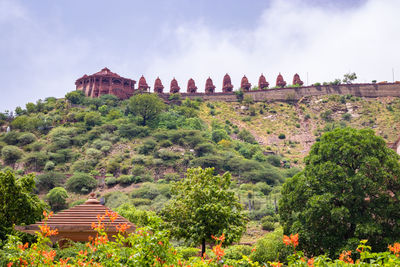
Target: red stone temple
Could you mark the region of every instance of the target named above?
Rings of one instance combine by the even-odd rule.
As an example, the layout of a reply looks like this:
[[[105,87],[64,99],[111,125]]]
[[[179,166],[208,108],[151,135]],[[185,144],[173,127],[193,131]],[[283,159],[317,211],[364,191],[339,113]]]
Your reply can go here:
[[[171,80],[170,89],[170,93],[179,93],[180,88],[176,79],[174,77],[172,81]]]
[[[213,82],[211,78],[209,77],[206,81],[205,89],[205,93],[207,94],[211,94],[215,92],[215,85],[214,87]]]
[[[248,78],[245,76],[244,75],[241,81],[241,89],[244,91],[249,91],[251,87],[251,83],[249,83]]]
[[[262,73],[261,76],[259,78],[258,86],[260,90],[264,90],[268,88],[269,87],[269,83],[266,80],[265,76]]]
[[[279,87],[285,87],[286,85],[286,81],[284,81],[283,77],[280,72],[278,76],[277,75],[276,86]]]
[[[224,92],[232,92],[233,90],[233,85],[231,83],[231,79],[229,75],[227,74],[226,74],[223,79],[223,83],[222,90]]]
[[[144,91],[145,92],[149,90],[150,88],[147,83],[146,80],[143,75],[142,75],[140,79],[139,78],[138,86],[138,90]]]
[[[161,81],[159,77],[157,77],[157,79],[155,81],[154,88],[154,92],[157,93],[162,94],[163,92],[164,86],[163,86]]]
[[[76,90],[80,90],[84,92],[86,96],[95,98],[106,94],[111,94],[116,96],[121,99],[125,99],[130,98],[133,94],[135,87],[136,81],[122,77],[117,74],[112,72],[107,68],[103,68],[101,71],[88,76],[86,74],[82,77],[76,80],[75,84],[76,86]]]
[[[187,85],[187,93],[195,93],[197,92],[197,88],[193,79],[191,78],[190,78]]]
[[[299,75],[296,73],[293,78],[293,83],[291,84],[296,85],[302,86],[304,84],[302,80],[301,80]]]

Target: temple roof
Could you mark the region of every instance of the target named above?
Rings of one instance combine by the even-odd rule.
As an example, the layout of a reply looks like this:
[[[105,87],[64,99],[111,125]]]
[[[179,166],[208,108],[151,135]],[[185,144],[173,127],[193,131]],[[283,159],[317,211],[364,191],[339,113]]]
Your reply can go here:
[[[98,215],[102,216],[111,211],[110,209],[103,205],[95,198],[93,194],[85,203],[60,212],[55,214],[46,221],[47,225],[52,229],[57,229],[59,233],[57,237],[58,239],[63,238],[68,238],[75,241],[87,241],[88,235],[95,235],[96,231],[92,229],[92,223],[98,223]],[[120,215],[117,215],[116,219],[112,222],[108,216],[104,216],[102,223],[104,223],[106,227],[106,232],[110,235],[117,233],[116,227],[120,224],[127,224],[131,227],[126,231],[131,232],[135,230],[136,226]],[[16,229],[24,232],[33,234],[38,231],[40,225],[44,225],[45,221],[41,221],[34,224],[23,226],[15,226]]]

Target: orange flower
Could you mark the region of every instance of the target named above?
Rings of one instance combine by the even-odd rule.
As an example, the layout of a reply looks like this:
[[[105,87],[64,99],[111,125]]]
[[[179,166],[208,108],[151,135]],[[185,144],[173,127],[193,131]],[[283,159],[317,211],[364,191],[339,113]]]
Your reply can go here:
[[[45,224],[46,225],[42,225],[44,226],[39,225],[39,228],[42,234],[46,237],[56,235],[58,234],[58,230],[57,229],[51,230],[49,226]]]
[[[295,249],[296,247],[299,243],[298,242],[299,235],[298,233],[294,235],[290,235],[290,238],[291,242]]]
[[[56,251],[54,250],[50,250],[52,251],[42,251],[42,254],[45,258],[47,260],[50,262],[53,261],[55,256],[56,256]]]
[[[289,236],[285,235],[283,237],[283,243],[287,246],[291,244],[291,240]]]
[[[400,251],[400,243],[394,243],[393,246],[391,245],[388,246],[389,250],[398,257],[399,257]]]
[[[18,245],[18,248],[22,250],[23,251],[27,248],[29,244],[28,243],[27,241],[24,245]]]
[[[312,259],[309,259],[307,263],[309,265],[307,266],[314,267],[314,258],[310,258]]]
[[[278,260],[278,262],[271,262],[270,265],[276,267],[281,267],[282,266],[282,262],[281,264]]]
[[[217,258],[217,261],[219,261],[225,254],[224,250],[221,248],[221,244],[217,244],[219,245],[214,246],[212,250],[215,254]]]
[[[131,226],[126,223],[122,224],[116,225],[116,229],[117,231],[122,233],[127,232],[125,231],[131,227]]]
[[[223,232],[222,235],[220,237],[216,237],[212,235],[211,234],[212,239],[215,239],[213,240],[224,242],[225,238],[225,236]]]
[[[163,246],[163,242],[161,241],[158,242],[159,245]]]
[[[13,262],[9,262],[7,265],[7,267],[11,267],[13,264]]]
[[[251,250],[252,253],[256,251],[256,246],[254,246]]]
[[[339,260],[344,262],[347,263],[354,264],[354,263],[353,259],[349,256],[351,256],[351,251],[343,251],[340,255]]]
[[[118,213],[114,212],[110,210],[106,210],[106,216],[107,216],[109,217],[111,222],[114,222],[118,217]]]

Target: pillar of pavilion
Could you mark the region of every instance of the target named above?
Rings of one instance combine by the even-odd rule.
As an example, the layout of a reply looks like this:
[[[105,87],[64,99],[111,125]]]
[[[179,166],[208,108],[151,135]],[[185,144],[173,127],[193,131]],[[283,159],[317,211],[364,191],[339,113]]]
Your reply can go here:
[[[214,87],[213,82],[211,78],[209,77],[206,81],[205,89],[205,93],[207,94],[211,94],[215,92],[215,85]]]
[[[170,93],[179,93],[180,88],[176,79],[174,77],[172,81],[171,80],[170,89]]]
[[[89,240],[89,236],[95,237],[97,233],[92,227],[92,223],[98,223],[97,215],[102,216],[106,214],[106,211],[110,212],[110,209],[100,203],[96,198],[93,192],[85,203],[60,212],[55,214],[47,220],[46,224],[53,230],[58,229],[58,234],[51,237],[52,242],[68,239],[76,242],[78,241],[85,242]],[[128,233],[135,232],[136,226],[118,214],[116,219],[112,222],[108,216],[104,216],[104,220],[102,222],[106,226],[105,228],[109,238],[112,239],[112,236],[117,234],[116,226],[127,223],[126,224],[131,227],[127,230]],[[23,226],[16,226],[15,229],[27,233],[34,234],[40,231],[39,226],[45,225],[43,220],[34,224]]]
[[[269,87],[269,83],[266,80],[265,76],[262,73],[261,76],[259,78],[258,86],[260,90],[264,90],[268,88]]]
[[[279,87],[285,87],[286,85],[286,81],[284,81],[283,77],[280,72],[278,76],[277,75],[276,86]]]
[[[145,92],[147,92],[150,88],[147,83],[145,77],[144,78],[143,74],[139,80],[138,85],[138,90]]]
[[[227,74],[226,74],[223,79],[223,83],[222,90],[224,92],[232,92],[233,90],[233,85],[231,83],[231,79],[229,75]]]
[[[197,92],[197,88],[193,79],[191,77],[188,82],[187,89],[187,93],[195,93]]]
[[[251,83],[249,83],[248,78],[245,76],[244,75],[241,81],[241,89],[244,91],[250,91],[251,85]]]
[[[162,94],[163,92],[164,87],[159,77],[157,77],[157,79],[155,81],[154,88],[154,92],[157,93]]]

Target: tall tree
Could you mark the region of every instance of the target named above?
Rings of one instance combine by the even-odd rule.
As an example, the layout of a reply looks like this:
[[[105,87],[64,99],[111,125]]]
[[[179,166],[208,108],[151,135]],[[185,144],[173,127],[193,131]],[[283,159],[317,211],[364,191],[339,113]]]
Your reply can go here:
[[[157,117],[161,112],[164,108],[164,103],[161,98],[154,94],[137,94],[130,98],[128,107],[131,112],[136,115],[141,117],[143,126],[147,124],[151,120]]]
[[[214,168],[203,169],[199,168],[187,169],[186,177],[175,184],[172,189],[173,198],[165,207],[162,212],[162,215],[173,235],[178,238],[182,238],[197,245],[202,244],[202,256],[205,252],[206,242],[212,241],[212,235],[216,236],[224,233],[226,238],[225,244],[229,244],[239,239],[245,230],[246,219],[242,212],[242,207],[234,193],[229,189],[231,182],[231,174],[213,176]]]
[[[360,240],[367,239],[374,249],[385,250],[388,244],[400,240],[400,180],[400,169],[399,156],[392,150],[387,147],[385,141],[369,129],[357,130],[349,128],[345,128],[326,133],[322,136],[320,141],[314,144],[309,154],[305,159],[305,169],[283,184],[282,195],[279,205],[279,211],[285,234],[294,233],[299,233],[300,239],[300,245],[307,253],[316,255],[322,253],[337,254],[343,249],[354,249]]]
[[[46,205],[33,192],[35,185],[33,174],[28,174],[16,180],[14,173],[10,171],[5,172],[0,172],[0,239],[2,240],[6,239],[6,235],[12,232],[12,226],[22,224],[30,224],[40,219],[43,211]]]

